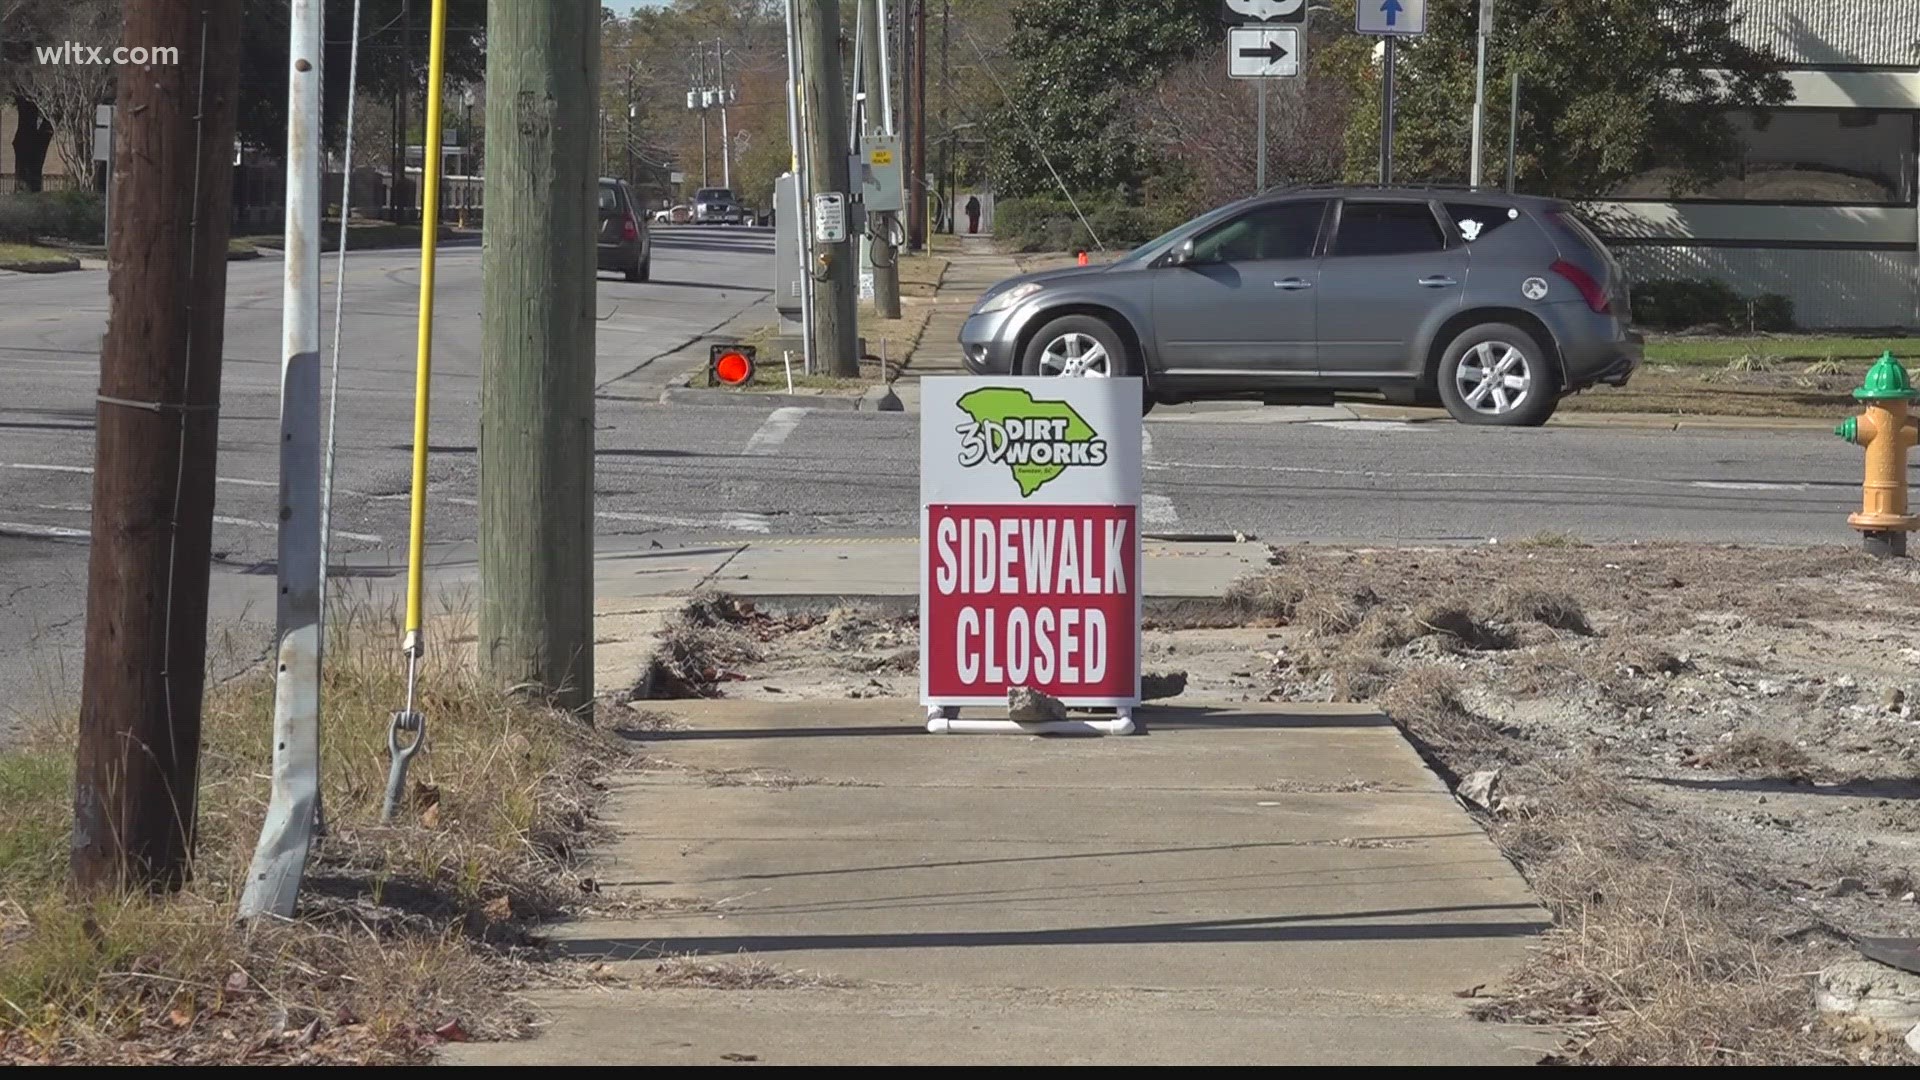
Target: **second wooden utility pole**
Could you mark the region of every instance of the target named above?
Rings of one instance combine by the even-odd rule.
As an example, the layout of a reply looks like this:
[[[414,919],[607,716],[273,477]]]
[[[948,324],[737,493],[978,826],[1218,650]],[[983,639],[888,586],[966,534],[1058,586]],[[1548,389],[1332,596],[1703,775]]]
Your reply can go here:
[[[849,141],[840,50],[840,13],[838,0],[814,0],[796,5],[802,66],[803,115],[807,118],[804,146],[816,206],[822,194],[839,194],[846,226],[837,241],[821,240],[820,215],[816,213],[810,270],[816,281],[813,302],[816,357],[828,376],[857,378],[859,371],[856,338],[857,259],[851,228]]]
[[[109,264],[110,311],[100,364],[84,658],[70,858],[75,884],[84,890],[178,887],[188,875],[195,825],[224,314],[240,23],[240,0],[126,0],[123,39],[178,58],[174,64],[119,68]]]
[[[865,87],[864,129],[861,133],[864,138],[893,132],[893,124],[886,86],[886,69],[882,59],[885,52],[885,19],[880,15],[883,0],[859,0],[862,26],[860,63]],[[868,226],[874,285],[874,306],[879,319],[895,319],[901,316],[898,256],[893,240],[894,212],[875,212]]]
[[[593,702],[592,606],[597,185],[596,175],[600,13],[598,5],[489,0],[487,61],[487,146],[480,455],[480,659],[485,677],[498,686],[538,688],[558,707],[584,712]]]

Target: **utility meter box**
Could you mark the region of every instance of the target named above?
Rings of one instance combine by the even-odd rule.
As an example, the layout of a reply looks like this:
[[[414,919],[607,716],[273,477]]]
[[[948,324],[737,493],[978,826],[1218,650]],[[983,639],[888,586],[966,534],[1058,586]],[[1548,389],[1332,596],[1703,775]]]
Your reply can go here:
[[[800,249],[802,217],[798,195],[798,178],[790,172],[777,177],[774,193],[775,258],[774,265],[774,295],[782,333],[798,333],[801,325],[804,295],[802,281],[804,252]]]
[[[894,136],[872,136],[864,139],[861,149],[853,158],[851,164],[864,209],[868,212],[897,212],[904,209],[902,186],[903,173],[900,140]]]

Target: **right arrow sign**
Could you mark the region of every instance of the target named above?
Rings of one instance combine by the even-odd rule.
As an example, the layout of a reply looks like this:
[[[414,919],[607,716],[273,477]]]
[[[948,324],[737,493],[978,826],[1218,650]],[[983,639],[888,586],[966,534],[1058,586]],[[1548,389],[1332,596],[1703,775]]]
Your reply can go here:
[[[1411,36],[1425,34],[1427,0],[1358,0],[1356,7],[1356,29],[1361,34]]]
[[[1287,78],[1299,75],[1300,37],[1298,29],[1291,27],[1249,26],[1230,29],[1228,43],[1230,74],[1233,78]]]

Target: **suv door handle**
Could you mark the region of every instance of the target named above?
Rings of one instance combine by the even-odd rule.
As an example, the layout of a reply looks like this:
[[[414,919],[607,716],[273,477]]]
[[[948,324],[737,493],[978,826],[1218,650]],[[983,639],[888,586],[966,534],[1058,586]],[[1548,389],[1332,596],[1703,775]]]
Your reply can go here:
[[[1282,279],[1274,282],[1275,287],[1290,291],[1296,291],[1311,288],[1312,283],[1304,279],[1296,277]]]
[[[1434,288],[1450,287],[1459,284],[1454,278],[1442,275],[1419,278],[1419,284],[1425,287]]]

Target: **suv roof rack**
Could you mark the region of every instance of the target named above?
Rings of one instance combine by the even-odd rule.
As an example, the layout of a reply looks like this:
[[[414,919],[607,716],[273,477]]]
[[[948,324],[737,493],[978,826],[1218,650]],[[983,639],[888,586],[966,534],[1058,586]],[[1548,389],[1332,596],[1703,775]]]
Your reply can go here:
[[[1350,182],[1323,181],[1271,189],[1275,191],[1346,189],[1361,190],[1427,190],[1526,197],[1522,193],[1508,192],[1502,188],[1483,185],[1476,187],[1466,184],[1448,184],[1425,182],[1404,183]]]

